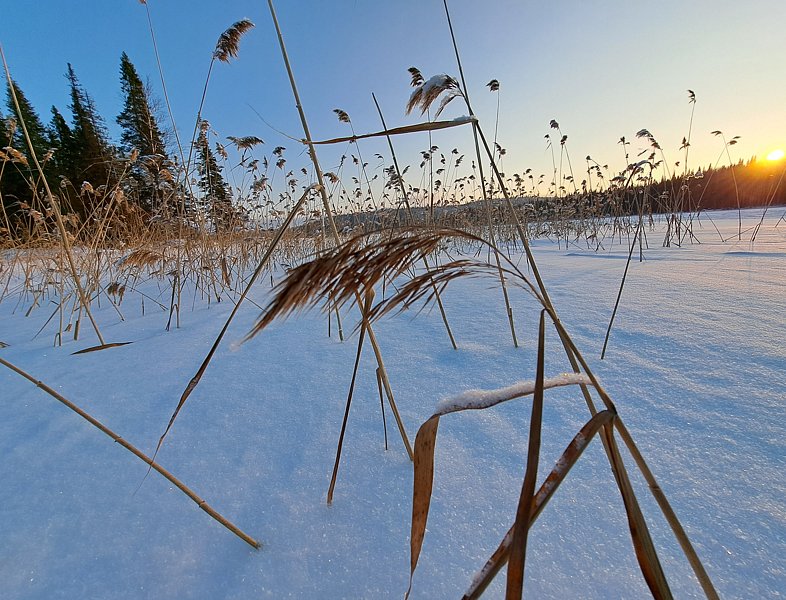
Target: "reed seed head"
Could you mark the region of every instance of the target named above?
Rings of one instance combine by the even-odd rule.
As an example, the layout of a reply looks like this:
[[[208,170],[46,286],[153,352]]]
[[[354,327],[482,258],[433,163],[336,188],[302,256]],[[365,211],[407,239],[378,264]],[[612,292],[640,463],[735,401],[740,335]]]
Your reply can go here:
[[[228,63],[230,58],[235,58],[238,56],[240,39],[246,32],[255,26],[249,19],[242,19],[223,32],[219,38],[213,55],[216,60]]]

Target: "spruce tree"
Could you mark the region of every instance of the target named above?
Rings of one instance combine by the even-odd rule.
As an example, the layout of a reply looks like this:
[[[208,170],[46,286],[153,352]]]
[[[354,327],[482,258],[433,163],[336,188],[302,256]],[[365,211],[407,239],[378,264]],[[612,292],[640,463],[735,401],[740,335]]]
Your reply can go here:
[[[72,67],[69,62],[66,74],[70,87],[72,122],[71,128],[77,180],[72,182],[79,188],[83,180],[87,181],[97,190],[103,189],[109,191],[117,182],[114,152],[109,142],[105,127],[92,99],[79,82]],[[85,216],[89,207],[82,207],[81,211]]]
[[[51,110],[52,116],[48,131],[50,145],[54,150],[54,168],[59,179],[58,184],[62,183],[62,179],[67,179],[66,184],[78,185],[77,158],[73,133],[66,120],[56,107],[52,105]]]
[[[162,182],[172,178],[162,178],[163,171],[169,169],[171,162],[167,154],[161,129],[158,124],[152,109],[149,91],[143,83],[127,54],[123,51],[120,64],[121,86],[124,98],[123,110],[116,120],[121,128],[121,138],[122,148],[128,155],[134,151],[138,152],[138,159],[131,167],[131,175],[135,194],[141,205],[147,209],[154,209],[158,207],[163,198],[162,189]]]
[[[50,147],[46,129],[29,101],[17,83],[13,80],[6,84],[6,102],[9,112],[9,117],[15,121],[15,127],[11,127],[6,143],[23,156],[23,161],[18,159],[6,164],[1,182],[4,206],[8,214],[16,212],[20,202],[32,206],[35,198],[39,199],[42,185],[21,124],[25,124],[35,155],[43,166],[48,177],[54,175],[48,162],[48,151]],[[15,93],[17,105],[14,101],[11,84]]]
[[[197,185],[203,196],[204,207],[210,215],[216,230],[220,230],[228,228],[233,219],[234,212],[231,200],[231,194],[222,174],[222,168],[217,162],[214,153],[210,147],[207,132],[209,126],[206,121],[202,121],[199,134],[195,143],[197,175],[198,173]]]
[[[31,160],[31,155],[21,126],[21,122],[25,123],[34,150],[39,160],[43,160],[49,148],[49,143],[46,129],[41,120],[22,90],[16,82],[12,80],[17,101],[20,107],[18,112],[13,98],[10,84],[6,83],[6,103],[9,110],[9,114],[15,118],[18,126],[11,144]]]

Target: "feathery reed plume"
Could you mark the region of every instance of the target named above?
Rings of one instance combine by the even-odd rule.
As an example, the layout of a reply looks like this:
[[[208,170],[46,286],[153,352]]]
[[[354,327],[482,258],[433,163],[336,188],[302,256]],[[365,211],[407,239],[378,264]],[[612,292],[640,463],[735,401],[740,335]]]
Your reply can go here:
[[[489,88],[491,92],[495,92],[499,91],[500,85],[498,80],[496,79],[492,79],[486,84]]]
[[[331,310],[355,301],[383,280],[391,280],[407,271],[430,254],[439,250],[445,238],[461,238],[468,241],[490,246],[489,242],[468,232],[447,228],[406,227],[380,240],[372,240],[370,234],[357,235],[330,251],[289,271],[288,276],[277,285],[273,298],[244,340],[249,340],[275,320],[282,319],[295,312],[315,307],[325,298],[331,299],[324,307]],[[429,302],[454,279],[465,276],[497,275],[497,267],[480,261],[456,260],[424,272],[403,285],[396,294],[376,304],[366,316],[369,322],[397,309],[402,310],[421,300]],[[540,301],[540,296],[523,273],[510,262],[508,274],[523,288],[531,293]]]
[[[242,19],[234,24],[221,34],[219,38],[213,55],[215,59],[223,62],[228,63],[230,58],[235,58],[238,56],[240,39],[246,32],[254,27],[254,23],[247,19]]]
[[[647,138],[653,149],[660,150],[661,147],[652,134],[647,128],[639,130],[636,134],[636,137],[641,138]]]
[[[410,114],[415,108],[420,108],[421,114],[425,114],[430,108],[433,103],[444,93],[445,93],[434,116],[438,117],[450,101],[458,97],[464,97],[457,81],[451,76],[444,74],[440,74],[432,77],[428,80],[419,84],[411,95],[406,107],[406,114]],[[416,77],[413,74],[413,83]]]
[[[350,123],[351,121],[349,116],[346,112],[341,109],[336,108],[332,111],[337,115],[339,122],[346,123]]]
[[[420,70],[413,66],[407,69],[411,76],[411,87],[417,87],[423,84],[425,80]]]
[[[245,136],[239,137],[231,136],[227,136],[227,139],[239,150],[250,150],[255,146],[260,144],[264,144],[264,141],[260,138],[256,136]]]

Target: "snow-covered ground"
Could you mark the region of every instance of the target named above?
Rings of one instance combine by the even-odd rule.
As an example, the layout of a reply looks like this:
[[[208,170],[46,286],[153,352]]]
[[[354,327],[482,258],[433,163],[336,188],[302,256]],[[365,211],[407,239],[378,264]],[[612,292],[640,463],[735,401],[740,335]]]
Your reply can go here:
[[[202,382],[187,402],[157,460],[264,546],[256,552],[211,519],[155,471],[142,483],[147,466],[39,389],[6,368],[0,368],[0,598],[402,598],[408,584],[412,467],[388,410],[389,450],[385,451],[373,355],[365,346],[333,505],[325,503],[356,347],[356,336],[344,343],[327,336],[327,318],[315,311],[278,322],[244,345],[236,345],[260,313],[250,302],[243,306]],[[772,209],[754,244],[749,231],[722,244],[709,216],[728,239],[736,229],[736,212],[705,214],[695,230],[702,243],[662,249],[662,234],[649,231],[644,263],[632,262],[605,360],[598,359],[627,256],[627,241],[592,253],[582,246],[535,242],[536,257],[557,311],[609,393],[691,538],[722,598],[777,598],[786,596],[786,227],[780,209]],[[39,308],[25,318],[26,305],[7,298],[0,306],[0,355],[40,379],[150,454],[172,411],[231,309],[231,304],[184,303],[180,329],[165,331],[167,313],[148,302],[142,317],[140,297],[129,291],[121,307],[125,322],[105,303],[96,313],[107,341],[133,344],[74,357],[71,352],[98,343],[84,324],[82,340],[53,348],[54,323],[34,338],[53,309]],[[412,594],[413,598],[458,598],[511,525],[524,473],[530,403],[525,397],[488,409],[444,416],[440,429],[431,515]],[[510,289],[521,349],[512,346],[500,290],[489,279],[455,281],[442,297],[460,349],[452,350],[437,311],[386,318],[374,326],[410,439],[443,398],[474,388],[493,389],[534,378],[538,307],[522,290]],[[648,594],[634,557],[621,500],[601,446],[594,440],[531,531],[524,593],[533,598],[642,598]],[[674,595],[678,598],[703,597],[696,580],[629,455],[624,454]],[[541,479],[589,415],[577,387],[567,386],[546,391]],[[570,370],[552,328],[547,333],[546,377]],[[149,283],[142,291],[168,303],[168,291]],[[486,594],[499,598],[504,585],[504,571]],[[756,225],[758,212],[746,211],[743,227]],[[255,290],[255,301],[263,303],[270,283]],[[347,332],[356,324],[353,312],[344,316]]]

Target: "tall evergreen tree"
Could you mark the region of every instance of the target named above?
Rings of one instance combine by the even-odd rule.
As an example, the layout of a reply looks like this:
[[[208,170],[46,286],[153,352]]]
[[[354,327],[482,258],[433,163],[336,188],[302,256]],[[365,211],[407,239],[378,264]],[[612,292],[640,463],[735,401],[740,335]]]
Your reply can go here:
[[[96,109],[93,100],[79,82],[72,67],[69,62],[66,74],[70,87],[72,122],[71,128],[77,181],[72,182],[79,188],[82,181],[88,181],[96,190],[104,185],[107,190],[116,184],[118,179],[115,170],[115,156],[109,141],[103,121]]]
[[[56,172],[59,177],[67,179],[71,186],[79,184],[77,168],[77,158],[73,133],[66,120],[56,107],[52,105],[51,110],[52,117],[50,121],[48,132],[50,145],[54,150],[54,167]]]
[[[46,129],[41,120],[24,93],[16,82],[12,80],[15,93],[19,106],[18,112],[12,95],[11,84],[6,83],[6,103],[9,110],[9,114],[15,118],[18,126],[11,144],[30,159],[30,152],[21,126],[21,122],[25,123],[34,150],[39,160],[43,159],[49,148],[49,142]]]
[[[222,168],[216,160],[215,155],[210,147],[207,132],[209,128],[207,121],[202,121],[199,134],[195,143],[197,178],[197,186],[202,193],[204,206],[210,215],[216,230],[226,229],[233,219],[234,212],[231,200],[231,193],[222,173]]]
[[[48,151],[50,147],[46,129],[41,120],[24,93],[14,80],[6,84],[6,102],[9,112],[9,117],[14,120],[15,126],[10,129],[7,141],[8,145],[15,149],[24,159],[17,159],[6,165],[1,182],[4,206],[8,215],[17,211],[20,202],[32,205],[35,197],[40,197],[41,180],[23,131],[22,122],[26,127],[35,155],[44,166],[47,176],[53,176],[51,166],[48,162]],[[17,105],[14,101],[15,94]]]
[[[171,166],[171,162],[167,154],[162,133],[151,106],[151,100],[149,91],[142,81],[127,54],[123,51],[120,64],[121,86],[124,98],[123,110],[116,120],[121,127],[121,135],[122,149],[127,153],[138,152],[138,160],[131,166],[131,174],[137,198],[142,206],[149,209],[154,209],[159,206],[164,197],[162,183],[169,181],[172,177],[166,177],[166,172]]]

